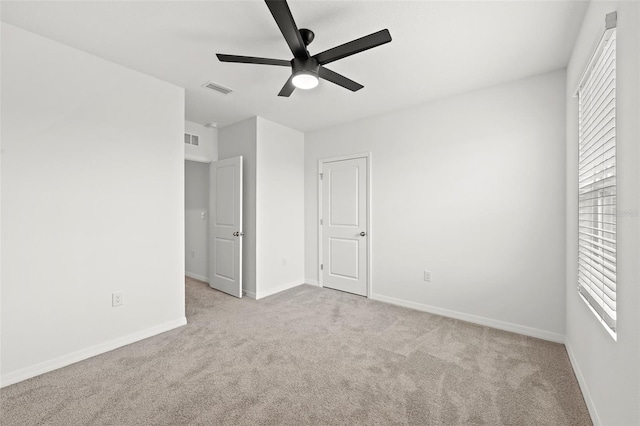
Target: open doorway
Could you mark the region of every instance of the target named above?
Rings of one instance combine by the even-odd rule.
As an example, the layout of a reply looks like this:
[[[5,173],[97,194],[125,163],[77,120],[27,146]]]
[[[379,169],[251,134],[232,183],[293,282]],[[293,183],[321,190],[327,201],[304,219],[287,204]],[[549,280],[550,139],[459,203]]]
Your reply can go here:
[[[209,195],[209,171],[210,163],[185,160],[185,276],[205,282],[209,282],[208,259],[208,225]]]

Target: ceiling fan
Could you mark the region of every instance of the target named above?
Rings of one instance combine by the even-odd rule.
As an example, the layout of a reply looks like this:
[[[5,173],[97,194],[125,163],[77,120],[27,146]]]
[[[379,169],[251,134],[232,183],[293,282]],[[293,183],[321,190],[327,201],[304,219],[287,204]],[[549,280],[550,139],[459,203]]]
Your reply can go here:
[[[288,6],[286,0],[264,0],[294,56],[292,60],[285,60],[255,57],[220,54],[216,55],[221,62],[230,62],[269,65],[284,66],[290,66],[293,72],[277,96],[289,97],[295,88],[306,89],[311,89],[317,86],[320,78],[333,82],[354,92],[364,87],[360,84],[326,68],[326,64],[392,41],[389,31],[385,29],[311,56],[306,48],[314,40],[314,33],[308,29],[298,29]]]

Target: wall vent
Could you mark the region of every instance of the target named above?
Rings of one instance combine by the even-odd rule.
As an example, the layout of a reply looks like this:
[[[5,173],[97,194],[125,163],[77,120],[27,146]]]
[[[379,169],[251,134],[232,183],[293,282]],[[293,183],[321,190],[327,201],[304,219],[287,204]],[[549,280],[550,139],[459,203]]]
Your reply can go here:
[[[188,144],[198,146],[199,144],[199,136],[197,135],[186,133],[184,135],[184,140],[185,144]]]
[[[225,95],[230,94],[233,90],[231,89],[211,81],[208,82],[202,85],[202,87],[215,91],[216,91]]]

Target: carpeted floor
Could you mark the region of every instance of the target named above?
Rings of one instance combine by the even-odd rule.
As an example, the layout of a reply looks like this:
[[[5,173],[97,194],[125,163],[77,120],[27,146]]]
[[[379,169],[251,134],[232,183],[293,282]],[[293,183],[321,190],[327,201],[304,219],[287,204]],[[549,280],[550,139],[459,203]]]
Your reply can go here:
[[[90,425],[273,424],[300,425],[308,424],[531,425],[591,425],[590,418],[563,345],[536,339],[395,306],[336,291],[304,285],[259,301],[231,297],[210,289],[204,283],[187,279],[187,326],[163,334],[2,389],[0,420],[1,425]]]

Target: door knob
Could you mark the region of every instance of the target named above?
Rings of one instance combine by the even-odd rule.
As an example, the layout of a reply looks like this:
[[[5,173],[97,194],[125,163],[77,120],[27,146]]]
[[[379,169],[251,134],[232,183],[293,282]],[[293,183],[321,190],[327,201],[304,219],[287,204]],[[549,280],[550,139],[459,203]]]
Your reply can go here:
[[[235,231],[237,232],[233,232],[233,236],[239,236],[239,232]]]
[[[360,236],[366,236],[366,232],[362,231],[361,233],[360,231]]]
[[[239,236],[243,236],[246,234],[244,232],[240,232],[239,235]]]

